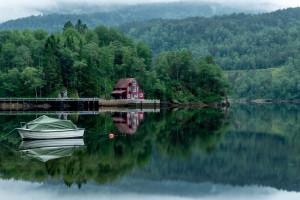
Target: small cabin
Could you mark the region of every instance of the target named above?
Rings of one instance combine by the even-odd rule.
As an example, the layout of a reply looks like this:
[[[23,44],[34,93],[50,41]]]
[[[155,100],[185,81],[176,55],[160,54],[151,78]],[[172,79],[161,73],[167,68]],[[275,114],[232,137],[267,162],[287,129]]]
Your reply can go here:
[[[141,90],[135,78],[124,78],[126,79],[121,79],[115,84],[113,92],[111,94],[112,97],[116,99],[145,99],[145,93],[142,91]]]

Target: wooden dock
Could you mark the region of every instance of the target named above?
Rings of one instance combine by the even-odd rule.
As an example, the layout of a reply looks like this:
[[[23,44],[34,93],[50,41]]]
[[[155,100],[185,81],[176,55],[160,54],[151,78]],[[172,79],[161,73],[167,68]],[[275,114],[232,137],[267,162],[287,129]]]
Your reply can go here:
[[[42,110],[40,111],[47,110],[85,110],[89,111],[91,110],[95,110],[99,108],[99,99],[97,98],[0,98],[0,110]]]
[[[98,98],[0,98],[0,110],[19,110],[23,111],[30,110],[36,110],[40,111],[51,110],[71,110],[76,111],[74,110],[96,111],[100,108],[109,107],[119,107],[117,108],[123,107],[137,109],[160,109],[160,100],[102,100]]]

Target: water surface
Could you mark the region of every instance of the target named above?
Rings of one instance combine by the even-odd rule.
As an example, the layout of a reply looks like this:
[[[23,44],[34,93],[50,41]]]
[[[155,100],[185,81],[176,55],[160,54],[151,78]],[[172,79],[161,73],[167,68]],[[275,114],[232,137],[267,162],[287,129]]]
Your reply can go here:
[[[158,113],[129,112],[125,113],[102,113],[94,115],[69,115],[51,116],[70,119],[80,127],[86,128],[85,136],[82,140],[83,146],[76,142],[72,145],[55,147],[42,147],[46,144],[36,144],[31,149],[28,143],[30,151],[20,151],[20,147],[24,146],[17,132],[7,133],[19,126],[20,122],[27,122],[34,119],[39,115],[0,115],[0,172],[1,176],[0,185],[0,196],[16,200],[21,193],[24,199],[30,199],[43,194],[46,199],[78,199],[82,198],[91,199],[107,198],[114,199],[131,199],[135,198],[154,199],[298,199],[300,195],[300,178],[298,174],[300,170],[300,106],[292,104],[232,104],[229,109],[216,109],[210,108],[200,109],[164,110]],[[110,138],[108,134],[114,134],[114,139]]]

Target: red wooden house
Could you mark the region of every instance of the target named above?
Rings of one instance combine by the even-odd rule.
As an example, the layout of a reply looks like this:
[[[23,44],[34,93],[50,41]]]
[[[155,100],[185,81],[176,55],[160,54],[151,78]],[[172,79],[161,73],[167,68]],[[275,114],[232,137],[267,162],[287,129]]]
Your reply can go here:
[[[121,113],[115,113],[112,115],[112,119],[114,122],[115,127],[117,128],[120,133],[131,134],[135,134],[138,129],[139,126],[141,121],[144,120],[145,117],[144,112],[125,112]]]
[[[139,86],[138,83],[135,78],[124,78],[126,79],[121,79],[117,82],[111,95],[113,97],[116,99],[145,99],[145,93],[141,91]]]

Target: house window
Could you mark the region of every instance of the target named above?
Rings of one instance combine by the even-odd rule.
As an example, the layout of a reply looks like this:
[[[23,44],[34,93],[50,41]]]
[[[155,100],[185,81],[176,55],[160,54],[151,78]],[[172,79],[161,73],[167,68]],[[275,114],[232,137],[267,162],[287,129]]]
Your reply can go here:
[[[136,84],[136,82],[137,81],[133,80],[133,84]]]
[[[128,100],[130,98],[130,94],[128,94],[127,96]]]
[[[128,86],[128,90],[130,93],[130,86]]]
[[[143,93],[140,93],[140,97],[143,97]]]
[[[137,86],[133,85],[133,92],[136,92],[136,87]]]

